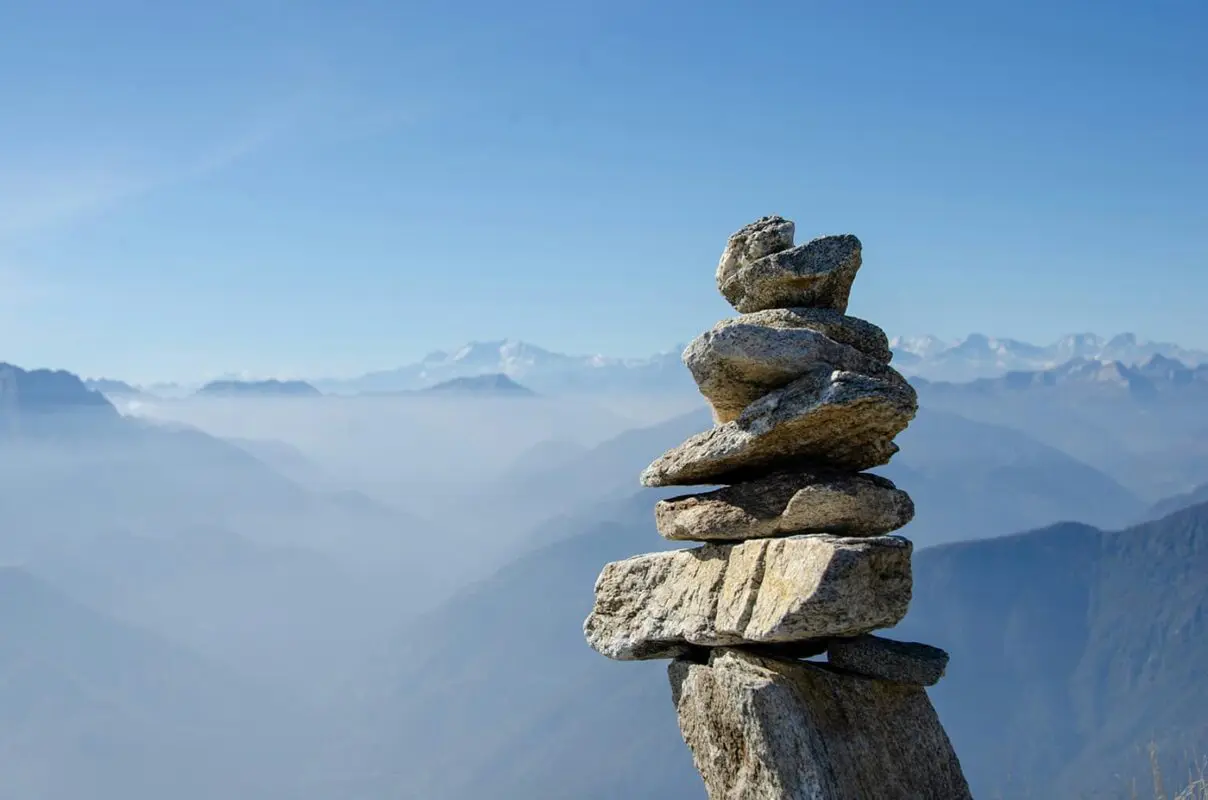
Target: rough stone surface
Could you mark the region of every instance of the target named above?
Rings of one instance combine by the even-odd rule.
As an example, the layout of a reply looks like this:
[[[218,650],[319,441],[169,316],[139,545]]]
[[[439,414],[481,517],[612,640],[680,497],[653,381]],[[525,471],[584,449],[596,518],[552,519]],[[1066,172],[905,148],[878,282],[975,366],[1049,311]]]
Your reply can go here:
[[[795,223],[778,216],[765,216],[754,222],[745,226],[730,236],[717,268],[717,279],[719,287],[724,282],[732,281],[739,271],[752,262],[792,247],[795,233]]]
[[[923,686],[934,686],[944,675],[949,657],[942,649],[920,643],[902,642],[869,635],[845,639],[834,639],[828,645],[828,662],[835,667],[868,677]]]
[[[890,382],[904,383],[905,379],[896,370],[848,345],[841,344],[818,332],[807,328],[776,327],[754,324],[740,319],[725,321],[695,339],[685,350],[682,357],[702,393],[713,408],[716,422],[732,421],[751,403],[763,396],[794,381],[810,370],[824,366],[832,370],[855,372]]]
[[[911,521],[915,508],[908,494],[883,477],[869,474],[854,474],[818,469],[773,474],[763,478],[700,494],[675,497],[657,502],[655,509],[656,526],[663,537],[674,540],[743,540],[811,533],[828,533],[844,536],[877,536],[897,530]]]
[[[722,295],[740,312],[747,313],[776,308],[804,307],[833,309],[841,313],[846,311],[852,283],[861,265],[862,249],[859,239],[851,234],[822,236],[795,247],[785,247],[786,242],[791,245],[793,224],[776,216],[748,225],[730,237],[717,269],[717,283]]]
[[[971,795],[956,755],[923,688],[838,674],[821,665],[770,658],[730,649],[714,649],[707,664],[675,660],[668,669],[682,733],[712,800],[970,800]]]
[[[722,321],[719,325],[736,324],[746,324],[788,329],[803,328],[816,331],[835,341],[855,348],[871,358],[886,364],[892,361],[892,353],[887,336],[881,328],[860,318],[845,315],[830,309],[806,308],[778,308],[742,315]]]
[[[707,545],[692,549],[643,555],[606,565],[596,583],[594,607],[583,628],[590,646],[612,659],[633,660],[674,657],[690,652],[691,647],[798,641],[817,638],[856,635],[897,624],[906,614],[911,595],[911,543],[900,537],[853,538],[815,535],[790,538],[760,540],[734,545]]]
[[[796,381],[751,403],[736,419],[694,436],[657,459],[640,476],[644,486],[724,484],[806,464],[826,465],[839,469],[859,471],[887,463],[898,448],[891,440],[907,426],[917,411],[917,394],[905,381],[889,381],[849,372],[834,371],[824,366],[812,369]]]

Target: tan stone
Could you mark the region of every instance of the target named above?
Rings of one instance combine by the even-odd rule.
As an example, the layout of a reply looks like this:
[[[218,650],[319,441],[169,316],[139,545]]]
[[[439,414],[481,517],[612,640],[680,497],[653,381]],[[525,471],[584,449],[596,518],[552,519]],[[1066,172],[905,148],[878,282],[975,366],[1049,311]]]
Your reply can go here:
[[[809,307],[833,309],[841,313],[846,311],[851,286],[861,265],[861,242],[852,234],[822,236],[796,247],[791,246],[795,230],[793,223],[780,217],[765,217],[741,229],[730,237],[719,263],[716,275],[718,287],[725,298],[740,312],[746,313],[775,308]]]
[[[644,486],[696,485],[736,483],[743,479],[805,465],[826,466],[857,472],[887,463],[898,448],[892,439],[907,426],[918,410],[915,390],[905,381],[889,381],[855,373],[834,371],[825,366],[812,369],[798,380],[753,402],[734,420],[697,435],[661,456],[642,473],[641,480]]]
[[[798,641],[837,636],[853,636],[897,624],[906,614],[911,594],[911,544],[901,537],[845,538],[825,534],[779,539],[758,540],[735,545],[708,545],[692,549],[643,555],[606,565],[596,583],[594,607],[583,628],[590,646],[612,659],[629,660],[675,657],[689,651],[691,647]]]
[[[923,688],[838,674],[818,664],[769,658],[733,649],[713,650],[707,664],[674,661],[668,671],[683,736],[712,800],[971,800],[971,794],[956,755]]]
[[[727,422],[737,418],[746,407],[759,398],[794,381],[812,369],[825,367],[833,371],[851,371],[891,382],[906,382],[904,378],[892,368],[851,346],[840,343],[810,328],[752,323],[745,317],[724,321],[691,342],[683,353],[683,360],[714,411],[716,422]]]

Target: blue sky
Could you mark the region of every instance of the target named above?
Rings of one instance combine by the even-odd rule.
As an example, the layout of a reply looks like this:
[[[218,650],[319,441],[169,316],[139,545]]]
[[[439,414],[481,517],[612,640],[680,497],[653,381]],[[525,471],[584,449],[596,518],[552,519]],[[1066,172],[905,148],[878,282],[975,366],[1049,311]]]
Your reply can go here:
[[[204,3],[0,1],[0,360],[140,380],[201,378],[229,371],[268,375],[343,375],[392,366],[471,339],[520,338],[563,352],[642,355],[684,342],[731,311],[714,289],[713,272],[727,234],[760,215],[777,212],[797,221],[799,237],[850,231],[862,237],[866,256],[849,309],[896,334],[964,335],[972,331],[1042,341],[1073,331],[1123,332],[1208,348],[1208,47],[1208,4],[1200,2],[638,2],[433,2],[218,0]]]

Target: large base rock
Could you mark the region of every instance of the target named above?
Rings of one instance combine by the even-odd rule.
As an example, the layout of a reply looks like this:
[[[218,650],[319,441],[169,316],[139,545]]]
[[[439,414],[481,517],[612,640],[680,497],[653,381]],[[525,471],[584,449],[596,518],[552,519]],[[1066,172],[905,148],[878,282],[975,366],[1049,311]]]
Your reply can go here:
[[[590,646],[612,659],[633,660],[676,657],[692,651],[693,646],[720,646],[747,643],[775,643],[834,637],[849,637],[895,625],[906,615],[911,595],[911,543],[902,537],[844,538],[825,534],[781,539],[756,540],[734,545],[707,545],[693,549],[649,554],[607,564],[596,582],[594,607],[583,628]]]
[[[735,483],[802,464],[824,464],[841,470],[860,471],[887,463],[898,449],[892,438],[905,429],[917,411],[917,394],[906,381],[890,381],[848,372],[835,372],[823,365],[783,388],[766,395],[748,406],[737,419],[694,436],[657,459],[642,473],[641,480],[646,487]]]
[[[713,650],[708,665],[676,660],[668,669],[682,733],[712,800],[971,800],[971,795],[955,753],[923,688],[838,674],[821,665],[770,658],[730,649]]]
[[[874,536],[889,533],[905,526],[914,516],[914,506],[908,494],[883,477],[865,473],[852,474],[820,469],[807,471],[776,473],[763,478],[700,494],[675,497],[659,501],[655,507],[656,527],[663,537],[674,540],[744,540],[810,533],[828,533],[844,536]]]

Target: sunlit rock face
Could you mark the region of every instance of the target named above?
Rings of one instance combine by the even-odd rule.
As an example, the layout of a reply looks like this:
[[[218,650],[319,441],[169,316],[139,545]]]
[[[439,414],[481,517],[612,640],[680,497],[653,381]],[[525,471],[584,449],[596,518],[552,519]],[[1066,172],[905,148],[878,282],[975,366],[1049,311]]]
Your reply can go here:
[[[964,800],[970,796],[956,756],[923,688],[943,677],[948,654],[930,645],[894,641],[870,635],[905,618],[912,595],[911,543],[893,533],[914,518],[914,503],[890,481],[862,471],[888,463],[899,448],[894,441],[919,411],[916,391],[892,366],[887,338],[876,325],[846,315],[850,290],[862,262],[862,243],[853,235],[824,236],[794,247],[795,224],[773,215],[744,227],[729,238],[716,271],[718,290],[743,316],[720,322],[688,345],[682,359],[713,411],[714,428],[693,435],[652,462],[639,478],[644,486],[721,486],[713,490],[661,500],[655,510],[656,527],[666,539],[706,542],[697,548],[638,556],[606,565],[596,582],[594,606],[583,627],[590,646],[617,660],[676,659],[669,670],[680,726],[711,798],[823,800],[862,798]],[[827,664],[804,662],[827,653]]]

